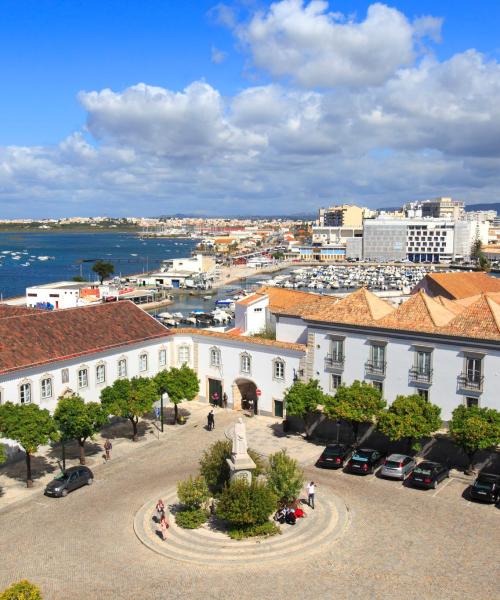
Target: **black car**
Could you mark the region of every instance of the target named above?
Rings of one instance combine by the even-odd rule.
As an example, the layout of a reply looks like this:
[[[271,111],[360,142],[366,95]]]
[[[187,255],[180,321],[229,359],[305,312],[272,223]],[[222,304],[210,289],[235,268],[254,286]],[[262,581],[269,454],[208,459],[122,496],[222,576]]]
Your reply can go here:
[[[68,469],[49,483],[46,487],[44,495],[56,497],[64,497],[70,492],[85,485],[91,485],[93,482],[93,473],[87,466],[77,466]]]
[[[383,461],[385,455],[380,451],[374,449],[362,448],[354,451],[346,466],[346,470],[354,473],[358,473],[364,475],[372,473],[378,468]]]
[[[438,483],[449,477],[449,468],[437,462],[423,461],[416,466],[407,479],[408,483],[414,486],[430,489],[435,489]]]
[[[327,445],[316,463],[316,467],[330,468],[335,469],[344,467],[345,462],[352,452],[352,447],[345,444],[337,443],[335,444]]]
[[[486,473],[479,473],[478,476],[469,490],[469,497],[472,499],[489,503],[496,503],[500,498],[500,476]]]

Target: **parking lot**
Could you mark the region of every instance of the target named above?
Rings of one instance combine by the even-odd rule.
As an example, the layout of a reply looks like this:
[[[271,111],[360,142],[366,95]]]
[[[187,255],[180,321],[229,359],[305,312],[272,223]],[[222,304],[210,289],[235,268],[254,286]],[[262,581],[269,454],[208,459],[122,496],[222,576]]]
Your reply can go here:
[[[220,568],[215,557],[213,567],[173,561],[152,552],[135,537],[132,526],[134,515],[144,502],[161,496],[163,491],[196,470],[199,457],[208,444],[223,436],[223,427],[235,421],[234,413],[217,414],[217,429],[209,433],[193,421],[173,434],[168,430],[163,441],[138,448],[135,453],[122,459],[117,454],[110,463],[95,469],[95,483],[58,500],[37,495],[30,501],[0,512],[2,559],[0,563],[0,590],[12,581],[25,577],[39,583],[47,600],[67,598],[239,598],[339,599],[406,598],[471,598],[482,600],[497,599],[500,585],[500,509],[470,502],[461,497],[468,484],[450,477],[434,490],[411,489],[396,481],[315,468],[314,461],[322,448],[303,442],[306,478],[317,482],[317,504],[331,492],[341,497],[349,508],[349,524],[344,533],[322,556],[304,556],[279,566],[266,564],[265,553],[261,564]],[[267,448],[278,450],[284,442],[277,437],[268,439]],[[293,454],[301,456],[300,444],[294,442]],[[251,427],[261,427],[256,420]]]

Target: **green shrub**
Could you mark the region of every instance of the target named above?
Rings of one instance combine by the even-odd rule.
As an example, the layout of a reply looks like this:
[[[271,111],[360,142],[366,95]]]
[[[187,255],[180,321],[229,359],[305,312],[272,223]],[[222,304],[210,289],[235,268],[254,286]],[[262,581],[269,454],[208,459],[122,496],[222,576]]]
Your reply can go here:
[[[268,484],[274,492],[281,503],[285,504],[289,504],[298,497],[304,482],[304,475],[303,471],[296,460],[290,457],[285,449],[269,456],[268,479]]]
[[[42,600],[41,592],[39,588],[27,580],[22,580],[16,583],[15,583],[10,586],[0,594],[0,600]]]
[[[228,534],[232,539],[241,540],[249,537],[264,536],[268,537],[277,534],[281,534],[281,530],[273,521],[268,521],[262,524],[249,526],[245,527],[230,527]]]
[[[254,479],[250,486],[245,480],[237,479],[223,489],[219,503],[217,507],[217,514],[233,526],[241,528],[265,523],[271,514],[276,510],[277,504],[277,497],[267,484]]]
[[[200,509],[190,509],[188,510],[183,510],[175,513],[175,518],[176,524],[180,527],[188,529],[195,529],[201,526],[207,521],[208,515],[207,511]]]
[[[200,509],[204,503],[206,503],[210,496],[210,493],[205,480],[201,475],[195,478],[191,476],[186,480],[177,483],[177,494],[180,501],[183,505],[190,509]]]
[[[232,444],[231,440],[220,440],[211,445],[204,453],[200,461],[200,472],[205,479],[210,490],[215,493],[220,492],[229,481],[230,474],[227,459],[231,458]],[[253,478],[264,472],[265,468],[264,462],[258,453],[249,448],[248,453],[257,466],[253,473]]]

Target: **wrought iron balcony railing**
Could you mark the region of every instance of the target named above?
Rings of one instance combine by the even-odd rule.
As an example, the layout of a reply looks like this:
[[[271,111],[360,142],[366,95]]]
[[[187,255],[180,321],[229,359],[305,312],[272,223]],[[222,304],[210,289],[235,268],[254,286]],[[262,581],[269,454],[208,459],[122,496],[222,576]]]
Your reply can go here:
[[[365,363],[365,372],[369,375],[373,375],[384,376],[386,372],[386,361],[374,361],[370,360]]]
[[[480,376],[475,374],[474,375],[463,373],[458,376],[458,385],[459,389],[470,391],[481,392],[483,391],[484,376]]]
[[[409,377],[412,382],[417,383],[432,384],[432,373],[433,373],[432,369],[424,370],[416,368],[418,367],[414,367],[409,370]]]
[[[345,358],[343,354],[328,354],[325,358],[325,369],[344,369],[344,362]]]

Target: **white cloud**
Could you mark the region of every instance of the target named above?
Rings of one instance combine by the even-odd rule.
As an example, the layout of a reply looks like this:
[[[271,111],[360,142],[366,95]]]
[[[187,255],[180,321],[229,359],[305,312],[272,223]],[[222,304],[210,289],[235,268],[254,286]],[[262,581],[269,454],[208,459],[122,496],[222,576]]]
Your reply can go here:
[[[411,64],[415,57],[415,37],[429,36],[435,39],[439,32],[440,20],[432,17],[421,18],[413,26],[402,12],[379,3],[370,5],[365,20],[357,21],[329,11],[328,3],[322,0],[313,0],[307,3],[302,0],[283,0],[270,6],[266,12],[257,13],[248,23],[237,28],[238,35],[249,47],[255,65],[276,77],[290,77],[301,86],[326,88],[341,85],[381,85],[402,66]]]
[[[211,49],[211,59],[212,63],[217,64],[222,64],[225,60],[227,57],[227,53],[224,52],[218,49],[214,46],[212,46]]]

